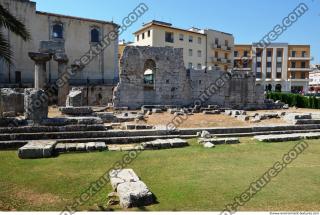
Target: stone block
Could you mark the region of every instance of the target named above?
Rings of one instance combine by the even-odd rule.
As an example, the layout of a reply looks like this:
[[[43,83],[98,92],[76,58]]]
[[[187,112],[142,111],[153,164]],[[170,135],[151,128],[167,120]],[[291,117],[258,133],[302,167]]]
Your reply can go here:
[[[43,140],[39,141],[30,141],[24,146],[20,148],[19,147],[18,154],[19,158],[24,159],[31,159],[44,158],[48,158],[53,156],[54,149],[56,144],[56,141],[52,141]]]
[[[26,120],[31,120],[35,123],[40,123],[44,118],[45,120],[48,116],[48,97],[45,91],[41,90],[29,89],[25,89],[24,98],[25,108],[25,112],[24,110]]]
[[[150,205],[154,203],[154,197],[145,183],[141,181],[136,181],[138,182],[127,182],[119,184],[117,188],[117,192],[120,200],[120,206],[124,208],[128,208],[146,206]]]
[[[117,191],[117,188],[119,184],[126,182],[135,182],[140,181],[139,177],[136,174],[132,169],[122,169],[120,170],[113,170],[109,172],[110,182],[112,187],[114,191]]]
[[[67,97],[66,103],[66,107],[80,107],[84,105],[84,94],[83,89],[79,88],[72,88],[72,89],[69,93]]]
[[[93,111],[94,110],[90,107],[61,107],[60,109],[59,107],[59,111],[63,114],[66,115],[77,116],[81,116],[92,115]]]
[[[214,144],[210,142],[207,142],[203,144],[204,148],[213,148],[216,146]]]
[[[1,90],[0,88],[0,117],[2,112],[4,115],[4,117],[13,117],[18,113],[24,113],[24,93],[19,89],[6,88],[2,88]],[[5,116],[6,114],[7,112],[7,116]]]

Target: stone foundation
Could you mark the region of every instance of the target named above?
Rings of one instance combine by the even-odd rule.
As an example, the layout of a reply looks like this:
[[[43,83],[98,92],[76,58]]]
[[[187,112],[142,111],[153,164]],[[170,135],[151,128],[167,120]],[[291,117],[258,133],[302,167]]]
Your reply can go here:
[[[0,115],[3,113],[13,113],[13,115],[19,114],[17,113],[23,114],[24,110],[24,95],[22,91],[23,90],[7,88],[2,88],[0,94]]]

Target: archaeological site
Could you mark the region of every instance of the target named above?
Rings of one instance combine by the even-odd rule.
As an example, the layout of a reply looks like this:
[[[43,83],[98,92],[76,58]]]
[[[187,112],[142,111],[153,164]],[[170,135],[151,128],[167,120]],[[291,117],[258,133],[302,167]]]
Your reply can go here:
[[[233,34],[215,30],[194,28],[186,29],[175,27],[170,23],[155,20],[145,23],[134,34],[134,42],[120,41],[122,31],[132,26],[121,26],[112,22],[38,11],[36,2],[25,0],[0,0],[0,211],[61,211],[61,215],[71,215],[78,211],[110,212],[115,211],[227,211],[228,215],[239,210],[314,210],[319,210],[320,101],[319,96],[307,92],[310,64],[310,46],[284,43],[271,43],[265,47],[256,42],[251,45],[235,45]],[[257,190],[258,195],[239,206],[235,200],[267,178],[264,186]],[[142,2],[124,21],[142,17],[148,7]],[[12,23],[24,28],[19,31],[13,30]],[[2,49],[7,45],[7,55],[2,55]],[[83,4],[74,0],[72,7]],[[11,21],[4,25],[5,17]],[[2,44],[2,35],[6,38]]]

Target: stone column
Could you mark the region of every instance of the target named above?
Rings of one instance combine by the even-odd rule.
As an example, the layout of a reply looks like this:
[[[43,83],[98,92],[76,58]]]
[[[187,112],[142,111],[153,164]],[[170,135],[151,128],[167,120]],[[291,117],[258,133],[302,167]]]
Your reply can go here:
[[[67,72],[68,58],[66,54],[62,53],[56,53],[54,56],[54,60],[58,62],[58,81],[56,82],[58,89],[58,105],[61,106],[65,106],[66,102],[67,96],[69,93],[69,76]]]
[[[34,88],[37,90],[46,88],[47,82],[46,65],[47,61],[51,60],[51,55],[46,53],[30,52],[29,51],[29,56],[35,63],[35,70],[34,81],[35,81]]]
[[[30,89],[25,89],[24,93],[25,95],[24,100],[25,106],[24,104],[25,112],[25,119],[28,120],[32,120],[35,124],[39,124],[42,120],[47,118],[48,116],[48,99],[47,95],[44,90],[37,90],[32,88]]]

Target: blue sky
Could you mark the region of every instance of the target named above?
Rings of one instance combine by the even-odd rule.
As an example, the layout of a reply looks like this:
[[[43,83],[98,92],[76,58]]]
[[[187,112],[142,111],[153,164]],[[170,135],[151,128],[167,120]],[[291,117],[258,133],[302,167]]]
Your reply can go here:
[[[283,19],[301,3],[305,3],[309,9],[303,16],[278,38],[276,42],[286,42],[294,44],[310,44],[312,48],[311,55],[315,58],[314,63],[320,63],[320,0],[233,0],[199,0],[195,1],[183,0],[146,0],[142,1],[134,0],[35,0],[37,3],[37,10],[103,20],[112,21],[120,24],[123,18],[127,16],[134,8],[142,2],[149,6],[149,10],[139,20],[119,37],[128,41],[132,41],[133,37],[132,33],[143,25],[142,24],[154,19],[169,22],[178,27],[187,28],[194,26],[201,28],[209,28],[231,33],[235,36],[236,43],[250,43],[259,41],[276,25],[281,23]]]

